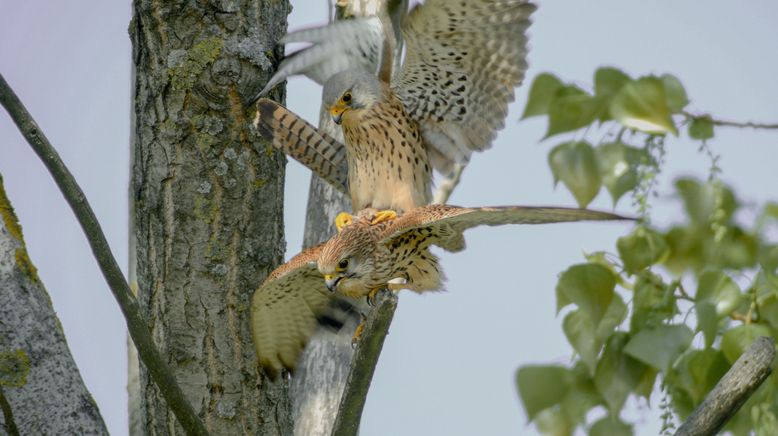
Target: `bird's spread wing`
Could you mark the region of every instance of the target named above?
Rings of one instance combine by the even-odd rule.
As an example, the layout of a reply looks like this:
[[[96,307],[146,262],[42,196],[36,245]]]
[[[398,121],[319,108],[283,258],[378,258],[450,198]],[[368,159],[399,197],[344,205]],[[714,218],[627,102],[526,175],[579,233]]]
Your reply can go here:
[[[298,43],[307,43],[311,45],[284,58],[276,72],[259,95],[263,95],[288,77],[297,74],[303,74],[322,85],[331,76],[342,71],[361,67],[371,71],[375,71],[380,57],[384,34],[382,23],[378,17],[370,17],[338,21],[326,26],[304,29],[289,33],[280,41],[285,44]]]
[[[410,235],[418,235],[428,239],[431,244],[437,245],[449,251],[459,251],[465,248],[462,233],[467,229],[481,225],[494,226],[508,224],[536,224],[584,221],[623,220],[630,218],[606,212],[572,208],[546,207],[511,206],[467,208],[447,205],[430,205],[410,210],[388,224],[381,242],[390,243],[398,238],[406,238]]]
[[[348,169],[345,146],[330,136],[314,127],[291,111],[272,100],[266,99],[260,99],[257,103],[258,112],[254,122],[260,134],[267,139],[272,141],[274,146],[295,159],[342,192],[348,195]]]
[[[424,139],[428,145],[433,166],[445,174],[449,173],[454,164],[465,164],[473,151],[488,148],[497,133],[504,125],[509,103],[514,99],[514,88],[520,84],[527,68],[527,37],[525,33],[530,24],[529,17],[537,7],[526,0],[471,0],[463,1],[427,0],[424,4],[415,8],[403,23],[402,32],[407,45],[404,65],[391,85],[411,116],[420,123]]]
[[[304,251],[272,272],[262,285],[255,291],[252,301],[251,312],[252,334],[259,363],[271,377],[277,376],[282,369],[293,370],[299,357],[310,337],[320,324],[331,325],[338,322],[332,316],[333,304],[339,303],[328,294],[322,275],[317,271],[316,262],[323,247],[323,244]]]

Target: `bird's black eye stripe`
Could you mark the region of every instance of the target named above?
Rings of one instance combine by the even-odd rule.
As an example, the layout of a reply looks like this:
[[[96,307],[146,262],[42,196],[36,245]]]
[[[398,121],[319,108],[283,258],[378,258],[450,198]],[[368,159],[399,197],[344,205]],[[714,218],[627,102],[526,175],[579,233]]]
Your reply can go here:
[[[341,269],[346,269],[348,266],[348,261],[347,259],[343,259],[338,263],[338,267]]]

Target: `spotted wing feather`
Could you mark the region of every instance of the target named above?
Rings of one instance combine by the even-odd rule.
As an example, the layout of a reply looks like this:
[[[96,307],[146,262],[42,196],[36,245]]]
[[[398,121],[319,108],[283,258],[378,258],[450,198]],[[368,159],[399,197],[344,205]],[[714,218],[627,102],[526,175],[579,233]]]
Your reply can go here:
[[[323,244],[304,251],[272,272],[253,294],[251,309],[251,322],[252,334],[259,363],[271,377],[275,377],[283,370],[292,371],[295,367],[299,356],[318,325],[333,325],[333,320],[330,315],[332,304],[340,304],[334,301],[326,287],[322,275],[317,271],[316,262],[324,246]]]
[[[469,208],[447,205],[430,205],[411,210],[387,224],[382,243],[411,234],[420,235],[429,239],[431,244],[437,245],[449,251],[459,251],[466,247],[462,233],[470,228],[482,225],[496,226],[510,224],[535,224],[588,221],[624,220],[631,219],[616,214],[585,209],[550,207],[506,206]]]
[[[254,123],[262,137],[272,141],[273,145],[311,170],[343,193],[348,194],[348,167],[345,146],[341,143],[327,134],[319,130],[286,108],[274,101],[267,99],[260,99],[257,103],[258,112]]]
[[[527,66],[526,57],[528,52],[526,30],[530,24],[529,17],[537,7],[526,0],[471,0],[463,1],[429,0],[414,9],[403,23],[402,32],[407,45],[405,61],[392,87],[412,117],[419,122],[435,169],[448,174],[455,164],[466,164],[472,152],[488,148],[499,130],[503,128],[509,104],[514,98],[514,89],[522,82]]]

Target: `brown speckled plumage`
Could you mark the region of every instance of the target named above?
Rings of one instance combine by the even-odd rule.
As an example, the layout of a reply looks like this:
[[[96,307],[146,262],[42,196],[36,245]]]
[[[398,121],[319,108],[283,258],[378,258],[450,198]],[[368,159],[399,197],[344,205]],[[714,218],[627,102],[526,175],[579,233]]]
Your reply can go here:
[[[336,236],[321,245],[305,250],[274,271],[256,291],[252,301],[252,327],[259,363],[271,373],[294,368],[297,358],[322,317],[327,316],[334,294],[325,287],[324,275],[336,277],[335,287],[339,298],[354,298],[366,296],[369,291],[379,288],[406,289],[421,292],[441,289],[443,274],[437,259],[428,249],[432,244],[453,252],[464,250],[465,245],[463,231],[480,225],[535,224],[593,220],[597,221],[626,219],[620,216],[608,213],[581,209],[518,206],[467,208],[445,205],[432,205],[412,209],[396,219],[370,225],[373,210],[364,210]]]
[[[357,70],[347,70],[332,76],[324,86],[324,105],[334,115],[341,115],[348,160],[348,191],[351,196],[353,210],[372,208],[402,211],[429,203],[431,199],[432,168],[448,175],[456,164],[466,164],[472,152],[489,148],[498,130],[504,126],[508,105],[514,98],[514,88],[520,84],[526,71],[527,39],[525,32],[530,23],[529,18],[536,7],[526,0],[471,0],[463,1],[429,0],[410,12],[401,27],[406,44],[406,55],[402,66],[389,84],[381,82],[374,75]],[[260,100],[260,109],[256,122],[262,135],[273,138],[274,144],[345,192],[344,174],[333,175],[333,170],[344,168],[327,156],[340,156],[341,145],[325,135],[311,132],[317,129],[298,118],[294,124],[300,132],[293,132],[288,117],[296,115],[267,100]],[[316,32],[317,44],[310,50],[319,50],[326,45],[348,44],[337,35],[335,26],[331,35],[325,27]],[[280,68],[287,75],[308,69],[304,51],[296,56],[296,69]],[[322,62],[322,56],[311,56],[311,62]],[[281,122],[277,119],[283,113],[288,122]],[[315,151],[306,150],[306,143]]]

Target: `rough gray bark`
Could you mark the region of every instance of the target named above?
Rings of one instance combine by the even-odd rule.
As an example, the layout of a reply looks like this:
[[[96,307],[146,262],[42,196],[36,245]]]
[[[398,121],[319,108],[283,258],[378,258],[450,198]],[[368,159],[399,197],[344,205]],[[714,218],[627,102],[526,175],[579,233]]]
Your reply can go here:
[[[8,421],[11,416],[19,434],[107,434],[107,430],[97,407],[85,386],[69,350],[65,337],[46,291],[39,279],[27,253],[19,224],[3,189],[2,177],[0,175],[0,394],[3,412],[0,416],[0,428],[11,434],[15,434]],[[21,365],[14,368],[16,373],[8,373],[8,357],[15,355],[19,357],[22,352]]]
[[[676,432],[674,436],[700,436],[717,434],[746,401],[771,373],[771,366],[776,354],[774,338],[760,337],[741,356]]]
[[[184,392],[212,434],[290,434],[292,424],[286,382],[271,383],[258,371],[249,328],[249,300],[257,285],[283,259],[284,247],[282,213],[285,158],[249,131],[250,109],[244,108],[243,99],[256,93],[273,73],[276,42],[285,32],[289,3],[284,0],[240,0],[219,2],[135,0],[130,33],[133,44],[134,78],[133,144],[131,192],[133,198],[139,298],[156,343],[166,356]],[[180,429],[142,366],[140,371],[141,425],[145,434],[180,434]]]

